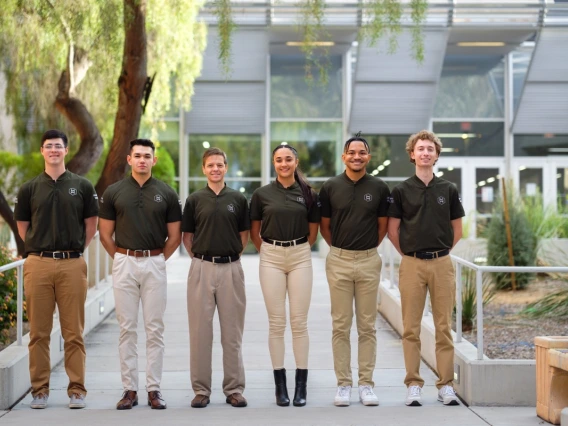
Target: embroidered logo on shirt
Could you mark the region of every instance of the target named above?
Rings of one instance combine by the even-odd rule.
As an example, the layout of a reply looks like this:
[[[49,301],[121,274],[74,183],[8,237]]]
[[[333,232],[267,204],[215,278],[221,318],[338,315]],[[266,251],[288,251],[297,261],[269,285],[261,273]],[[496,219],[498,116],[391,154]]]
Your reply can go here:
[[[69,189],[69,193],[71,196],[75,196],[77,193],[77,189],[75,188],[71,188]]]
[[[443,196],[439,196],[437,199],[437,201],[440,205],[444,205],[446,201],[446,200]]]
[[[95,193],[93,196],[95,200],[98,200],[98,195]]]
[[[229,212],[233,213],[235,212],[235,208],[233,204],[229,204],[228,206],[227,204],[227,208]]]
[[[388,198],[387,196],[387,202],[391,204],[394,204],[394,198],[389,196]]]
[[[297,201],[300,203],[305,204],[305,201],[303,197],[299,196],[298,198],[297,196]]]
[[[363,197],[366,202],[368,202],[372,201],[372,195],[368,193],[363,195],[365,196]]]
[[[154,201],[157,202],[161,202],[162,200],[162,196],[159,194],[158,194],[154,196]]]

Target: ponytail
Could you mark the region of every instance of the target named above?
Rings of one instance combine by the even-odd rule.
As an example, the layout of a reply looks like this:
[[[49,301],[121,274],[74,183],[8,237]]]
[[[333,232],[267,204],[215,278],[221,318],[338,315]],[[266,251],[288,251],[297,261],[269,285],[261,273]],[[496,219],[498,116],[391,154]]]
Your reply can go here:
[[[294,176],[296,181],[299,185],[301,189],[306,205],[307,209],[310,210],[314,203],[314,198],[311,185],[310,185],[305,177],[298,167],[294,172]]]

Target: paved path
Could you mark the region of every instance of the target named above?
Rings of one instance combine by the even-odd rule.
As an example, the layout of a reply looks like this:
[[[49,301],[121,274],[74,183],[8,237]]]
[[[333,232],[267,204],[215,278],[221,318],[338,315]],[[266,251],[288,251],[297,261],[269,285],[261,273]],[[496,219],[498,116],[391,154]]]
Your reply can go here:
[[[190,402],[193,397],[189,379],[189,351],[186,303],[186,278],[189,266],[189,257],[175,257],[168,262],[169,285],[165,340],[166,349],[162,389],[169,408],[164,411],[152,410],[143,404],[129,411],[118,411],[114,408],[121,394],[121,386],[117,344],[119,331],[115,316],[111,316],[87,337],[87,408],[83,410],[68,410],[66,393],[67,379],[62,365],[55,368],[51,377],[51,390],[48,410],[33,410],[28,407],[32,397],[28,395],[11,411],[0,411],[0,426],[15,425],[101,425],[105,426],[129,424],[142,425],[381,425],[448,425],[463,426],[494,425],[529,426],[542,424],[536,416],[534,408],[478,408],[472,410],[462,405],[455,407],[445,407],[436,401],[435,376],[424,364],[420,370],[426,382],[423,407],[404,407],[405,388],[403,384],[404,365],[400,338],[382,318],[378,318],[378,340],[377,363],[375,372],[376,392],[380,401],[380,407],[366,407],[359,403],[356,391],[352,393],[351,407],[341,408],[333,406],[336,383],[331,352],[331,327],[328,285],[325,279],[324,260],[314,256],[314,286],[309,321],[311,344],[308,389],[308,404],[305,408],[275,406],[271,367],[267,341],[268,327],[267,316],[258,279],[258,256],[244,256],[243,261],[247,285],[247,312],[243,345],[247,379],[246,396],[249,402],[248,408],[234,408],[227,404],[221,390],[222,364],[218,325],[215,329],[213,357],[213,392],[210,405],[204,409],[191,409]],[[288,328],[286,337],[287,341],[286,366],[292,379],[288,387],[293,395],[293,376],[295,367],[291,347],[291,336]],[[145,348],[142,321],[140,317],[139,325],[140,383],[144,385]],[[356,380],[356,333],[353,329],[352,337],[354,376]]]

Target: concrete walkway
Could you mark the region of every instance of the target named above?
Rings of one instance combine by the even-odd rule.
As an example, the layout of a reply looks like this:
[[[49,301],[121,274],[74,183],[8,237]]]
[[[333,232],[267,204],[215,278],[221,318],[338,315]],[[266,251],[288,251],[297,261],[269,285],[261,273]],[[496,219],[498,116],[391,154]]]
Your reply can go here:
[[[305,408],[275,406],[271,366],[267,342],[268,322],[258,278],[258,256],[244,256],[243,261],[247,286],[247,312],[243,347],[247,378],[246,396],[249,402],[249,407],[237,409],[227,404],[221,390],[222,374],[222,356],[217,322],[213,354],[213,392],[210,405],[204,409],[191,409],[190,402],[193,397],[189,377],[189,346],[186,301],[186,278],[189,266],[189,257],[175,257],[168,262],[169,285],[165,340],[166,352],[162,385],[162,393],[168,404],[168,409],[164,411],[152,410],[142,403],[131,411],[116,411],[115,406],[121,395],[121,385],[117,344],[119,331],[114,314],[87,337],[87,408],[83,410],[68,410],[67,378],[62,364],[54,369],[51,378],[51,390],[48,410],[33,410],[28,407],[32,397],[28,394],[12,411],[0,412],[0,425],[121,425],[125,424],[146,425],[394,425],[457,425],[462,426],[493,425],[530,426],[544,424],[536,417],[534,408],[446,407],[436,401],[435,374],[423,364],[421,371],[426,381],[423,407],[405,407],[404,402],[406,390],[403,384],[404,365],[400,338],[382,318],[378,319],[377,328],[378,348],[375,374],[376,392],[380,401],[380,407],[364,407],[358,400],[356,389],[352,391],[352,405],[346,408],[335,407],[333,403],[336,387],[331,347],[331,329],[329,292],[325,276],[324,260],[314,256],[314,285],[309,321],[311,344],[308,389],[308,404]],[[144,385],[145,347],[144,332],[140,316],[139,327],[139,351],[141,402],[145,401]],[[294,362],[291,345],[291,335],[287,329],[286,367],[289,372],[288,388],[293,395]],[[353,354],[352,358],[353,372],[356,385],[357,371],[356,332],[353,328],[352,337]]]

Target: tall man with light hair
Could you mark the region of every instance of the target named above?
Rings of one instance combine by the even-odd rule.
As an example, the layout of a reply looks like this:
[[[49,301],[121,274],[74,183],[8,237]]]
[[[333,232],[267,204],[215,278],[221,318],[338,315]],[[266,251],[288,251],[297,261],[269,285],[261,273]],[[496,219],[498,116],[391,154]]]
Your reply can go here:
[[[458,405],[458,399],[453,388],[454,368],[454,347],[451,332],[451,323],[455,297],[455,274],[449,253],[462,236],[462,218],[465,214],[456,185],[434,175],[433,170],[441,152],[442,145],[436,134],[423,130],[411,136],[406,145],[406,150],[416,169],[416,174],[393,189],[389,208],[388,237],[402,257],[399,272],[399,286],[401,298],[404,331],[402,337],[406,371],[405,383],[407,387],[406,406],[420,406],[423,382],[419,372],[421,353],[420,333],[422,316],[428,291],[430,292],[436,339],[436,363],[438,400],[445,405]]]

